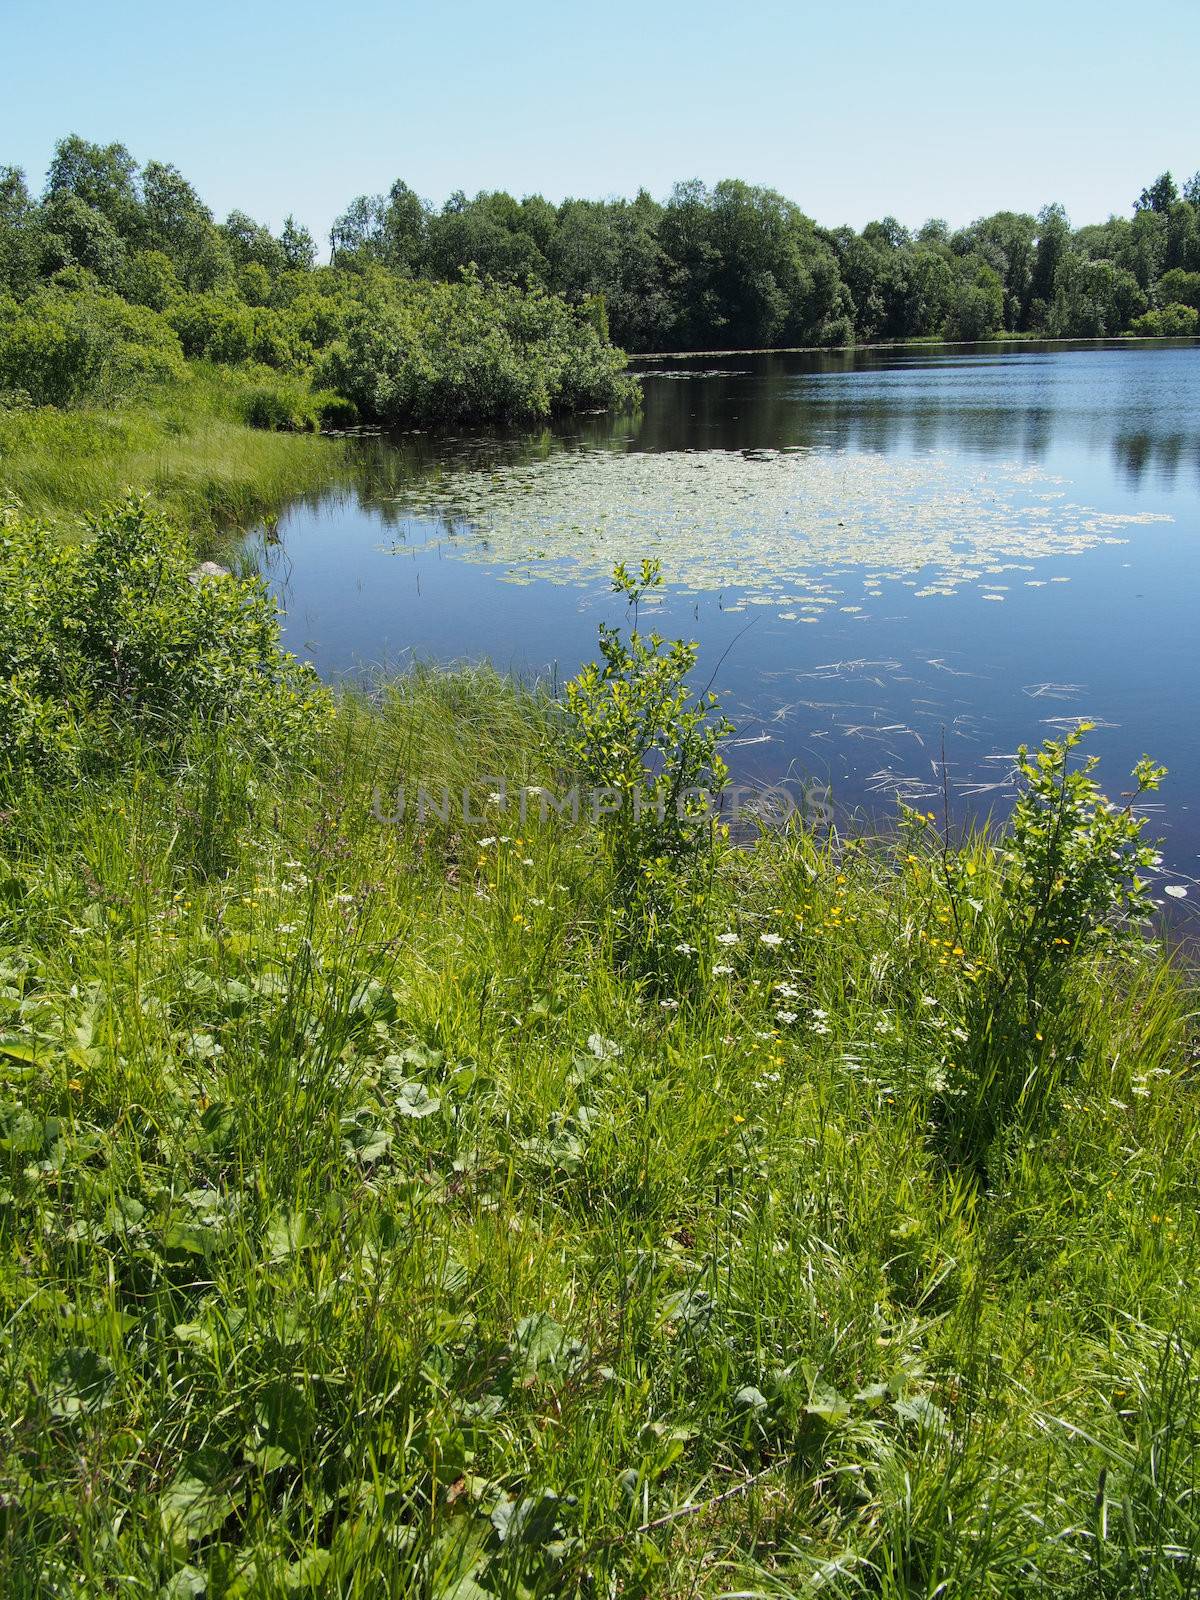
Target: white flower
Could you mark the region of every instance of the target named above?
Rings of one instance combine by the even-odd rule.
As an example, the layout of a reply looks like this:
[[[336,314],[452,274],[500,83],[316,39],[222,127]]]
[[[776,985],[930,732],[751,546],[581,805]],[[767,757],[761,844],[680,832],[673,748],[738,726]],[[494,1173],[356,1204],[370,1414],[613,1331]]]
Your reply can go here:
[[[478,844],[479,848],[486,848],[492,846],[497,842],[495,836],[487,836],[478,840]]]
[[[1165,887],[1165,893],[1170,896],[1177,899],[1185,898],[1187,894],[1187,887],[1182,885],[1170,885]]]
[[[775,1014],[778,1021],[786,1025],[796,1022],[798,1013],[781,1009]]]
[[[732,975],[735,969],[731,966],[727,965],[715,965],[712,969],[713,976],[719,976]]]
[[[726,932],[716,936],[716,942],[722,945],[731,946],[740,942],[740,937],[737,933],[731,932]]]
[[[681,942],[674,947],[675,952],[681,954],[688,955],[696,953],[696,949],[687,942]]]
[[[831,1031],[827,1024],[818,1021],[811,1024],[811,1030],[817,1034],[828,1035]]]
[[[489,793],[488,798],[489,802],[496,805],[503,805],[505,798],[503,792],[494,791]]]
[[[676,999],[667,999],[660,1001],[660,1006],[665,1009],[678,1009],[679,1003]]]
[[[522,864],[529,867],[533,867],[534,863],[533,858],[522,858]]]
[[[296,924],[287,923],[277,924],[276,932],[287,935],[294,934],[297,930]]]
[[[534,897],[530,897],[530,905],[537,907],[541,907],[545,905],[546,901],[542,898]]]
[[[781,982],[774,986],[775,992],[785,998],[798,998],[800,991],[796,986],[787,982]]]
[[[811,1015],[816,1019],[823,1021],[827,1018],[828,1014],[824,1009],[818,1008],[813,1008]]]
[[[354,899],[354,895],[347,891],[342,891],[335,894],[333,897],[336,901],[342,904],[348,904],[352,903]]]
[[[772,948],[780,946],[783,943],[782,936],[776,933],[767,932],[763,933],[759,936],[759,942]]]

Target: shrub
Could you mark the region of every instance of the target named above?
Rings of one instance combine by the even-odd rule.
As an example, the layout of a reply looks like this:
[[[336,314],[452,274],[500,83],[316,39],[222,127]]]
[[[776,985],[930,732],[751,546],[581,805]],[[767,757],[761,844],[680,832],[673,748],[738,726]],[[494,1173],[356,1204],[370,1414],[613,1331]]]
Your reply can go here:
[[[168,324],[148,307],[133,305],[93,286],[71,293],[51,288],[18,305],[11,301],[0,307],[0,389],[24,391],[35,404],[64,406],[82,401],[111,401],[127,397],[151,385],[184,376],[181,344]]]
[[[1134,787],[1123,807],[1108,802],[1092,775],[1099,758],[1075,762],[1076,749],[1092,725],[1084,722],[1064,738],[1046,741],[1035,755],[1022,745],[1018,753],[1019,791],[1009,827],[998,846],[999,890],[988,902],[976,899],[969,873],[945,851],[943,861],[954,930],[980,953],[973,977],[963,989],[961,1040],[948,1074],[940,1116],[958,1156],[981,1165],[996,1137],[1013,1126],[1029,1124],[1047,1104],[1070,1055],[1070,989],[1082,970],[1095,971],[1091,958],[1116,953],[1139,938],[1152,907],[1142,875],[1153,866],[1155,848],[1143,838],[1144,821],[1132,812],[1137,799],[1158,787],[1167,771],[1144,756],[1133,771]],[[1056,1049],[1045,1044],[1052,1023],[1062,1036]]]
[[[663,583],[659,563],[645,560],[636,579],[620,564],[613,571],[613,589],[625,595],[634,611],[634,625],[626,641],[618,629],[602,623],[599,632],[600,662],[591,662],[565,687],[569,725],[568,748],[576,769],[601,802],[595,809],[613,870],[613,896],[627,956],[640,949],[653,953],[655,967],[669,931],[673,904],[688,887],[688,875],[715,838],[712,804],[728,782],[728,770],[717,748],[732,726],[715,712],[715,695],[692,696],[687,681],[697,661],[698,645],[638,631],[637,608],[645,594]]]
[[[331,345],[318,369],[322,382],[353,400],[363,414],[385,421],[450,421],[462,419],[541,420],[559,412],[618,403],[637,391],[623,375],[624,355],[605,342],[589,318],[556,296],[487,284],[467,274],[458,284],[396,282],[390,292],[373,294],[349,307],[342,336]]]
[[[196,726],[233,725],[261,755],[279,758],[306,750],[328,702],[312,671],[281,649],[276,608],[260,579],[202,578],[192,572],[185,540],[143,502],[131,498],[90,520],[88,543],[64,548],[41,526],[9,516],[0,541],[0,769],[8,778],[30,769],[50,779],[70,776],[116,758],[121,736],[130,732],[166,751]]]
[[[1131,332],[1145,337],[1166,337],[1181,338],[1194,337],[1200,324],[1200,312],[1190,306],[1179,304],[1169,304],[1161,308],[1149,311],[1133,320],[1130,326]]]
[[[142,250],[134,253],[127,262],[122,277],[122,293],[128,301],[161,312],[179,298],[182,289],[170,258],[159,250]]]

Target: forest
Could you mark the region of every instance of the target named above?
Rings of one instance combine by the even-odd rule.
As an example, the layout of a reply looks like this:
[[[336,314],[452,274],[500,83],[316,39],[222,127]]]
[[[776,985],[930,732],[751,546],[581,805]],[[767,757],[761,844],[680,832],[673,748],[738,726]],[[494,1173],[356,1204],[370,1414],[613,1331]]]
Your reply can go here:
[[[439,210],[398,179],[386,194],[354,198],[331,227],[327,267],[311,232],[290,214],[278,234],[236,209],[220,223],[176,167],[152,159],[142,167],[122,144],[96,145],[74,135],[59,142],[39,199],[16,168],[0,168],[0,387],[57,404],[95,381],[49,359],[40,342],[69,343],[80,335],[35,334],[29,323],[79,323],[69,304],[88,298],[88,322],[103,322],[135,368],[158,372],[180,355],[302,373],[376,417],[482,413],[532,416],[614,397],[616,367],[600,353],[607,336],[628,352],[860,343],[938,337],[967,341],[1002,335],[1060,338],[1194,334],[1200,317],[1200,173],[1179,186],[1168,172],[1147,185],[1124,215],[1074,229],[1061,205],[1048,204],[1035,214],[1001,211],[957,230],[934,218],[913,231],[889,215],[862,228],[822,227],[781,194],[737,180],[678,183],[664,203],[642,191],[633,199],[518,199],[502,191],[452,195]],[[414,392],[413,341],[453,322],[470,344],[558,346],[549,367],[532,377],[495,347],[483,394],[461,392],[454,380]],[[594,328],[595,340],[566,329]]]

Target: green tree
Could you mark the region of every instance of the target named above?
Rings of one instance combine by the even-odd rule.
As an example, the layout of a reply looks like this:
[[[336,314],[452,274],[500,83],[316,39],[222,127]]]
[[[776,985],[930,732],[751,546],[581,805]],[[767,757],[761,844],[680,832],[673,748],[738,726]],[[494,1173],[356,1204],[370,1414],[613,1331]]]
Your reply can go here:
[[[316,255],[316,244],[310,232],[289,213],[286,218],[279,242],[284,264],[288,270],[307,272],[313,267]]]
[[[115,143],[104,146],[87,141],[75,134],[57,142],[48,173],[46,195],[49,200],[72,196],[104,218],[119,238],[129,241],[137,235],[141,217],[141,202],[137,187],[138,165],[124,145]]]
[[[1169,172],[1164,172],[1151,184],[1142,190],[1134,206],[1135,211],[1147,210],[1160,214],[1166,214],[1178,198],[1178,191],[1172,176]]]

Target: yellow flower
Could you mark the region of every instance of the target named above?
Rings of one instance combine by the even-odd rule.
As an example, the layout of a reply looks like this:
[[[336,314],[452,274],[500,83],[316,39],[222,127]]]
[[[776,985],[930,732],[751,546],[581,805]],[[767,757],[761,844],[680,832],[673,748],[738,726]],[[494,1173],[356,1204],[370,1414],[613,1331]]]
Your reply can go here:
[[[735,1113],[732,1120],[736,1124],[742,1124],[745,1120],[744,1116]]]

